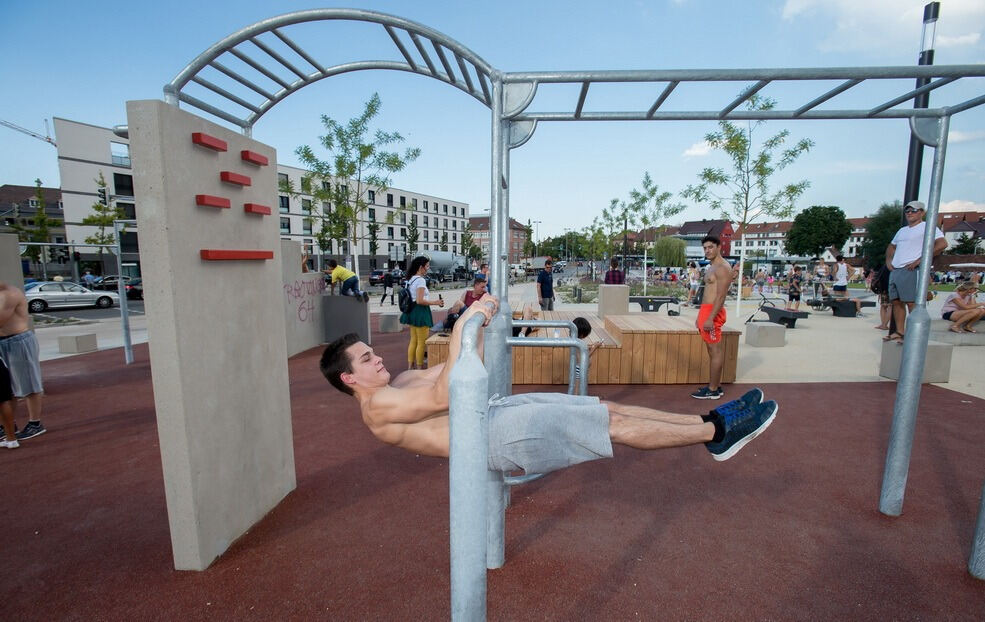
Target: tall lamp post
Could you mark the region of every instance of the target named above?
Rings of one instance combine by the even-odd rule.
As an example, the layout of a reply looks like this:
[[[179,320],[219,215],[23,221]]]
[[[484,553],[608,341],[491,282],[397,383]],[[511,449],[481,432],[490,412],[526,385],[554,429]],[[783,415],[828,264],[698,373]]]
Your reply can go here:
[[[539,239],[539,225],[543,221],[537,220],[530,221],[535,227],[534,251],[534,256],[538,256],[537,249],[537,243]]]

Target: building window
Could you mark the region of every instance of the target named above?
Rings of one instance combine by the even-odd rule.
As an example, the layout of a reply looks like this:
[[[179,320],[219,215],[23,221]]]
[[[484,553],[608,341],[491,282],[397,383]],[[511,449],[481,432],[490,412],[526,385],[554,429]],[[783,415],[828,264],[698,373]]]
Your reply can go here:
[[[426,226],[424,227],[429,226],[429,220],[427,215],[423,216],[423,225]]]
[[[402,212],[400,214],[400,223],[402,224],[406,224],[406,213]]]
[[[368,190],[367,193],[368,202],[371,204],[375,204],[375,191],[373,190]]]
[[[119,209],[123,210],[126,219],[136,219],[135,208],[135,204],[126,202],[119,202],[115,204]]]
[[[457,242],[457,233],[453,233],[452,236],[452,242]]]
[[[387,228],[387,237],[391,239],[395,238],[394,237],[394,227],[390,226],[388,227]]]
[[[407,237],[407,235],[406,228],[401,227],[400,230],[400,232],[401,238],[406,239]]]
[[[389,193],[387,195],[387,201],[386,205],[389,207],[393,207],[394,205],[393,194]]]
[[[457,229],[457,225],[458,221],[454,220],[452,222],[452,227],[453,229]]]
[[[130,197],[134,197],[133,183],[133,179],[132,175],[114,173],[114,183],[115,195],[119,196]]]
[[[406,206],[406,197],[404,196],[400,196],[399,203],[399,204],[401,208],[405,208]]]
[[[321,184],[322,190],[325,192],[330,192],[331,190],[331,185],[330,183],[326,181],[322,181]]]
[[[322,204],[322,208],[323,214],[327,215],[331,213],[331,203],[327,201],[323,201]]]
[[[280,233],[289,234],[290,232],[290,219],[281,217],[280,220]]]
[[[447,229],[448,227],[448,220],[449,219],[445,218],[443,220],[443,228]]]
[[[423,240],[427,241],[429,238],[429,232],[428,230],[424,230],[423,233]]]
[[[369,208],[368,211],[368,219],[371,221],[375,222],[376,218],[376,212],[375,208]]]
[[[424,202],[423,200],[423,209],[424,211],[428,211],[429,207],[429,201],[425,200]]]
[[[289,196],[279,196],[279,209],[280,213],[289,213]]]
[[[416,225],[417,223],[418,225],[418,219],[416,214],[412,214],[414,215],[411,215],[411,223]]]
[[[445,204],[443,206],[443,212],[444,214],[448,214],[448,206],[449,205]]]
[[[302,210],[306,213],[310,213],[312,207],[312,203],[310,199],[302,199],[301,202]]]
[[[278,186],[289,181],[289,176],[285,173],[278,173]]]
[[[302,219],[302,233],[310,235],[312,234],[312,220],[308,218]]]
[[[111,159],[112,165],[120,166],[131,167],[129,144],[114,142],[110,141]]]
[[[438,213],[439,206],[437,202],[435,202],[433,208],[434,206],[434,212],[437,213]]]

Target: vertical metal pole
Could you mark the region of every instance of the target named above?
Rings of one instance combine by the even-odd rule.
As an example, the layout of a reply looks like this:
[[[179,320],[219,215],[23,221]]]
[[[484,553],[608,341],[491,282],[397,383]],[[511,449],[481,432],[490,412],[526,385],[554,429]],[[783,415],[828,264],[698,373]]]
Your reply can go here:
[[[906,338],[904,342],[891,430],[880,499],[880,511],[893,517],[901,514],[911,452],[930,328],[930,318],[926,308],[926,294],[933,265],[933,254],[949,123],[949,115],[939,118],[937,146],[935,150],[929,200],[926,213],[922,255],[917,278],[917,287],[915,304],[906,321]]]
[[[974,577],[985,580],[985,485],[983,487],[977,523],[969,564],[969,570]]]
[[[118,291],[125,352],[125,364],[132,364],[134,359],[129,324],[128,303],[122,271],[122,251],[120,235],[121,233],[121,223],[124,227],[126,225],[120,221],[114,221],[114,234],[116,242],[116,252],[118,283]]]
[[[486,596],[487,588],[486,565],[486,490],[485,479],[488,472],[488,450],[487,409],[488,375],[477,353],[478,331],[482,330],[482,315],[469,318],[462,330],[462,342],[459,358],[450,375],[449,439],[450,445],[449,484],[451,610],[453,621],[483,621],[486,617]]]
[[[923,155],[923,145],[911,131],[910,138],[908,160],[903,197],[903,204],[918,199]],[[918,65],[933,65],[934,61],[933,41],[927,42],[926,38],[928,25],[933,29],[939,14],[940,2],[931,2],[924,6],[923,25],[923,32],[921,43],[921,51],[918,58]],[[929,92],[919,94],[914,99],[914,109],[927,109],[929,102]],[[916,88],[922,87],[930,82],[930,78],[916,78]],[[905,215],[902,222],[905,226]]]
[[[512,366],[511,353],[505,339],[510,335],[512,318],[508,295],[508,253],[509,215],[508,210],[509,122],[502,119],[504,90],[502,79],[498,76],[492,82],[491,120],[492,124],[492,174],[490,226],[490,268],[498,296],[501,302],[499,311],[486,328],[484,349],[486,368],[489,374],[488,397],[495,395],[504,396],[511,394]],[[486,565],[490,569],[503,567],[505,555],[505,483],[501,472],[486,471],[487,550]]]

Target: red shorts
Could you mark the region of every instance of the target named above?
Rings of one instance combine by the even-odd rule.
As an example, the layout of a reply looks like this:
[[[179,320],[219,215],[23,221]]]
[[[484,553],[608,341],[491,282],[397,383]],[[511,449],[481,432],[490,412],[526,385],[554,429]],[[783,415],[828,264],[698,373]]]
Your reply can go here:
[[[714,328],[710,333],[703,329],[704,322],[710,317],[713,304],[702,304],[699,309],[697,323],[699,332],[703,340],[707,343],[720,343],[722,336],[721,327],[726,323],[726,312],[724,306],[720,308],[713,320]]]

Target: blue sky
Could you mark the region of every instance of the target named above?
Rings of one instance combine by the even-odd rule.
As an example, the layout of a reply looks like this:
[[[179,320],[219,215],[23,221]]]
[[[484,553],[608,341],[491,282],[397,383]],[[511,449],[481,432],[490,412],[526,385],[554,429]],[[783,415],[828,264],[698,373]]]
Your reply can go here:
[[[873,66],[916,64],[920,41],[923,0],[750,0],[741,4],[711,0],[673,0],[586,2],[351,1],[347,6],[390,13],[428,25],[463,44],[502,71]],[[55,116],[103,126],[125,123],[125,100],[162,98],[162,87],[203,50],[234,31],[267,17],[325,4],[284,1],[122,3],[0,0],[0,80],[7,94],[0,101],[0,119],[43,133],[44,121]],[[357,114],[374,91],[384,100],[379,127],[404,133],[408,145],[422,148],[422,157],[393,179],[394,186],[467,202],[477,214],[489,205],[489,112],[480,103],[447,85],[401,72],[371,71],[327,79],[303,89],[275,107],[254,127],[254,137],[277,148],[280,162],[295,165],[294,148],[317,141],[322,113],[343,121]],[[511,215],[520,220],[540,220],[540,238],[587,226],[613,198],[625,198],[647,170],[663,191],[680,192],[705,166],[726,166],[725,158],[702,147],[703,136],[716,128],[711,122],[541,123],[531,142],[512,152]],[[905,120],[771,122],[759,131],[764,135],[789,128],[792,139],[812,138],[817,145],[776,181],[810,180],[811,186],[797,206],[840,205],[849,216],[863,216],[902,194],[909,134]],[[985,210],[985,110],[984,106],[953,117],[941,200],[948,206]],[[936,64],[985,63],[985,4],[979,0],[943,0],[937,32]],[[395,57],[380,27],[349,23],[320,23],[299,31],[296,39],[326,63]],[[0,127],[0,183],[30,184],[39,176],[47,186],[59,184],[55,149],[31,137]],[[742,88],[729,85],[679,95],[678,106],[718,107]],[[941,89],[939,98],[950,103],[985,93],[985,79],[973,79]],[[806,102],[819,92],[786,88],[769,93],[782,101]],[[859,89],[858,105],[873,105],[885,99],[880,88]],[[718,216],[706,207],[692,204],[678,220]],[[541,90],[537,100],[577,99],[577,92]],[[927,199],[932,150],[927,150],[920,198]],[[605,104],[607,92],[591,93],[585,109]],[[891,87],[889,97],[906,91],[905,82]]]

